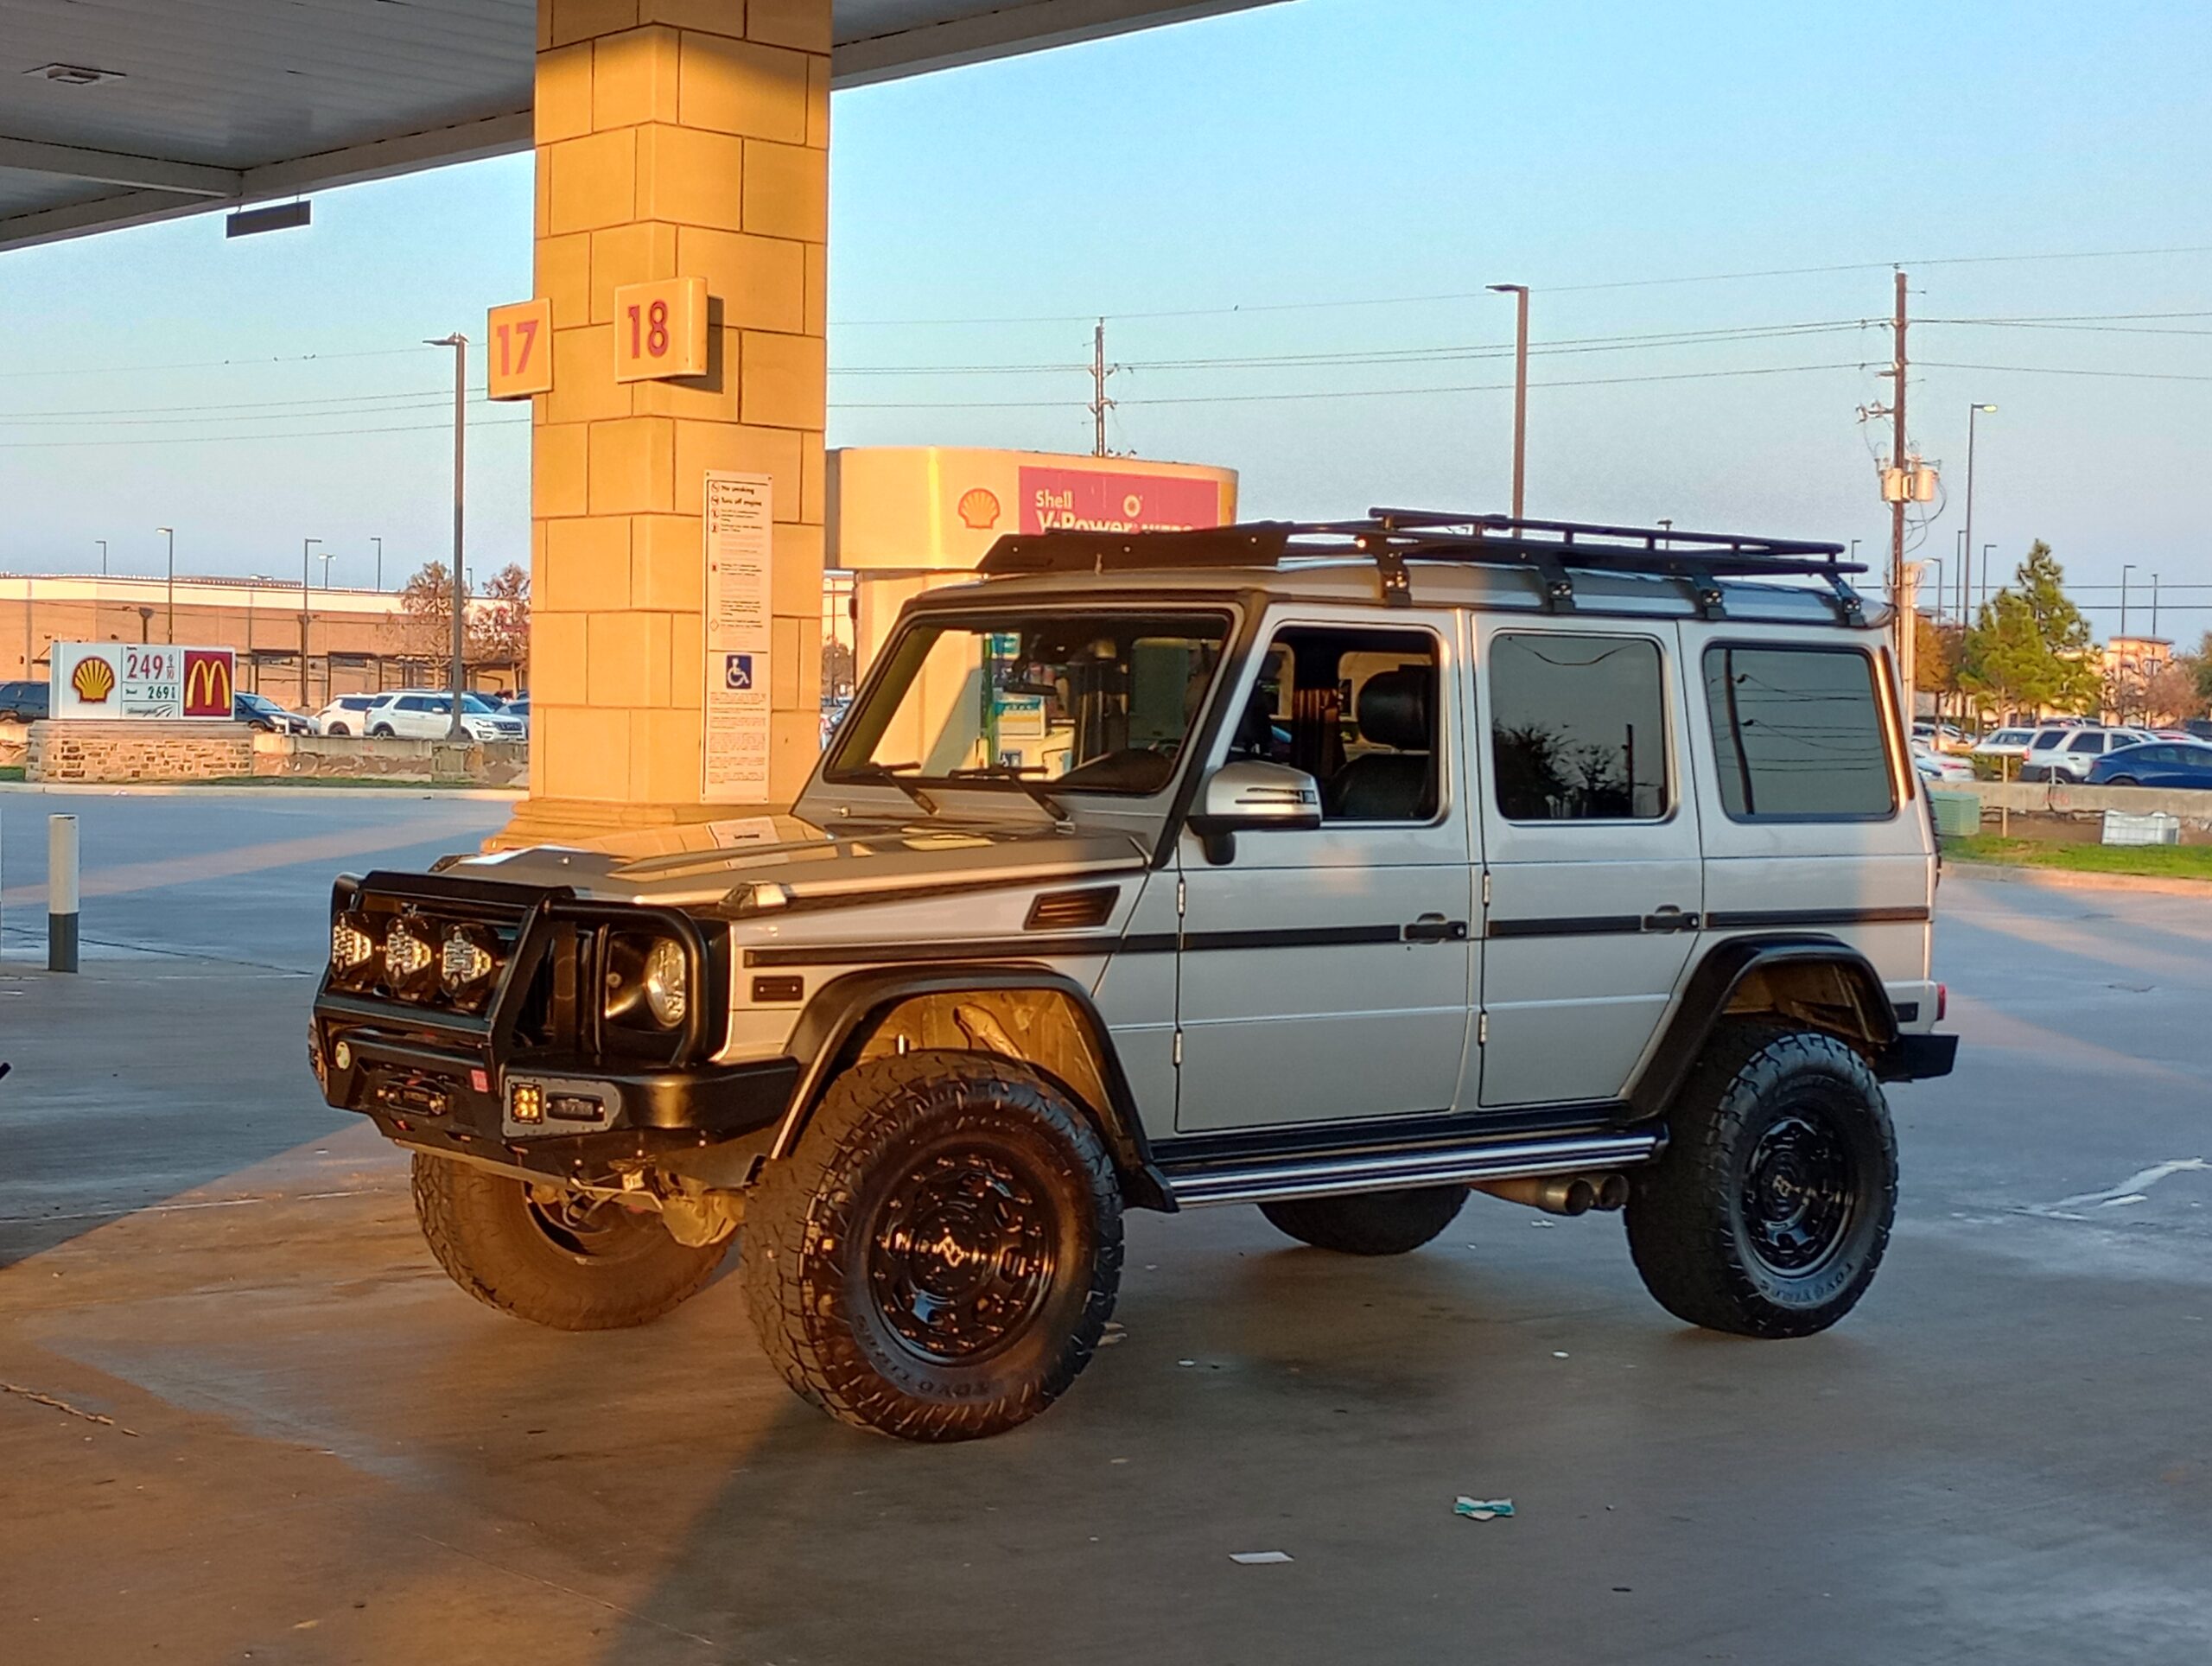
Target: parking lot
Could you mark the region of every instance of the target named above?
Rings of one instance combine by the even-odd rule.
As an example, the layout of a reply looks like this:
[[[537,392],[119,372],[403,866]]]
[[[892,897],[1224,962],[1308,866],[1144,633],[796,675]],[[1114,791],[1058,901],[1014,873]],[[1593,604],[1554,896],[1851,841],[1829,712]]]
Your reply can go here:
[[[0,1655],[11,1663],[122,1660],[844,1663],[1578,1661],[2200,1663],[2212,1654],[2212,900],[1946,877],[1937,949],[1963,1051],[1955,1077],[1895,1091],[1905,1187],[1891,1259],[1858,1314],[1818,1339],[1759,1345],[1685,1330],[1643,1294],[1613,1217],[1560,1221],[1480,1197],[1430,1249],[1400,1260],[1357,1261],[1294,1247],[1246,1207],[1132,1218],[1119,1333],[1060,1407],[1010,1436],[964,1447],[913,1448],[833,1425],[793,1398],[760,1358],[728,1278],[655,1327],[587,1336],[533,1330],[470,1301],[440,1274],[415,1232],[403,1162],[354,1120],[320,1106],[302,1051],[332,873],[421,863],[503,823],[505,803],[390,793],[42,793],[0,791]],[[44,816],[83,820],[86,970],[73,979],[44,974],[38,908]],[[1455,1517],[1459,1495],[1514,1499],[1510,1519]]]

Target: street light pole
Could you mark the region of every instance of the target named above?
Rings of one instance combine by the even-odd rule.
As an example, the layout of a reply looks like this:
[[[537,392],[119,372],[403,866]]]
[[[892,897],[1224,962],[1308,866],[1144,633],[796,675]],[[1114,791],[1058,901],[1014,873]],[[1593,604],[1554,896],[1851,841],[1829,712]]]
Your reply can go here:
[[[1961,615],[1962,620],[1967,619],[1971,595],[1974,546],[1972,539],[1974,506],[1975,420],[1979,414],[1996,412],[1997,407],[1993,404],[1975,404],[1969,406],[1969,442],[1963,536],[1964,558],[1961,569]]]
[[[2157,640],[2158,634],[2159,584],[2159,575],[2154,571],[2152,575],[2152,591],[2151,637]]]
[[[2125,637],[2127,633],[2128,588],[2128,575],[2132,572],[2134,563],[2123,563],[2120,587],[2120,619],[2119,636]]]
[[[1520,284],[1492,284],[1488,287],[1494,292],[1512,294],[1516,296],[1516,317],[1514,439],[1512,471],[1511,515],[1516,521],[1523,517],[1528,372],[1529,288]]]
[[[1982,544],[1979,557],[1980,577],[1978,596],[1978,601],[1986,604],[1989,594],[1989,586],[1987,575],[1991,554],[1998,545],[1992,542]]]
[[[453,598],[451,649],[451,710],[448,740],[464,742],[467,737],[463,718],[466,591],[463,580],[466,387],[467,338],[458,331],[446,338],[428,341],[426,345],[453,347],[454,357],[454,531],[450,579]]]
[[[174,529],[168,527],[157,527],[156,531],[165,535],[167,541],[167,615],[165,626],[165,635],[168,642],[174,645]]]
[[[105,539],[95,540],[101,552],[101,572],[104,576],[108,575],[108,541]]]
[[[302,709],[312,709],[309,685],[309,633],[311,614],[311,591],[310,559],[312,546],[321,542],[320,538],[302,538],[302,599],[300,614],[299,696]]]
[[[371,542],[375,545],[376,561],[376,588],[379,593],[383,590],[382,581],[383,537],[372,536]]]

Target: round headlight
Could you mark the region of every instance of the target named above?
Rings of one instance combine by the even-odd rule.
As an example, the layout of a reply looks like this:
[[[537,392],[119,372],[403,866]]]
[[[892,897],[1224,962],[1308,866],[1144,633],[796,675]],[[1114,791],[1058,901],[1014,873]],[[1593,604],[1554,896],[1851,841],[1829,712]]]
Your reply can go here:
[[[474,1007],[486,999],[499,967],[498,940],[489,930],[478,925],[461,925],[450,927],[441,948],[440,980],[449,995],[461,1005]]]
[[[394,994],[406,999],[427,999],[434,993],[437,984],[438,954],[432,945],[431,929],[427,922],[404,915],[391,925],[385,938],[384,957],[386,981]]]
[[[683,1022],[689,1007],[688,964],[682,945],[673,938],[658,938],[646,957],[642,980],[647,1004],[656,1021],[664,1027],[674,1028]]]

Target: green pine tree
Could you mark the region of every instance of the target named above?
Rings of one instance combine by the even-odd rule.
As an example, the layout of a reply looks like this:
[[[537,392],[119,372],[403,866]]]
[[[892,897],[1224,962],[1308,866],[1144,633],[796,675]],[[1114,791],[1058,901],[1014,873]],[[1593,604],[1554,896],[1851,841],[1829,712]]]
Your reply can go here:
[[[2063,572],[2048,544],[2037,539],[2015,574],[2015,581],[1986,602],[1962,645],[1960,685],[1987,703],[2015,710],[2056,709],[2071,714],[2095,709],[2101,682],[2087,621],[2063,590]]]

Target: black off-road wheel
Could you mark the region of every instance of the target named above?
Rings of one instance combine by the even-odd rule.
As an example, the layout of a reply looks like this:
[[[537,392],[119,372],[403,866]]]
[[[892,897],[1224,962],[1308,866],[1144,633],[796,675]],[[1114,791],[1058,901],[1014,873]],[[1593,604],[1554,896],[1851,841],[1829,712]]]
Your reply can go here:
[[[1258,1205],[1266,1218],[1286,1235],[1321,1250],[1364,1256],[1385,1256],[1408,1253],[1431,1242],[1457,1217],[1468,1198],[1466,1186],[1447,1186],[1333,1197],[1280,1200]]]
[[[728,1242],[696,1247],[678,1243],[653,1213],[632,1211],[620,1202],[531,1184],[467,1164],[417,1153],[413,1158],[412,1190],[418,1222],[435,1257],[456,1284],[490,1307],[545,1326],[578,1332],[640,1326],[668,1313],[707,1284],[726,1256]]]
[[[1670,1141],[1660,1163],[1635,1173],[1625,1218],[1630,1250],[1649,1291],[1672,1314],[1707,1329],[1766,1339],[1802,1337],[1828,1329],[1853,1309],[1874,1278],[1890,1236],[1897,1195],[1896,1142],[1882,1091],[1865,1059],[1841,1040],[1824,1033],[1755,1023],[1731,1023],[1718,1028],[1670,1116]]]
[[[1033,1418],[1064,1393],[1090,1359],[1114,1307],[1122,1256],[1120,1188],[1111,1160],[1091,1122],[1057,1087],[1022,1064],[994,1054],[927,1050],[861,1064],[834,1082],[789,1159],[772,1165],[749,1199],[739,1275],[766,1352],[796,1392],[842,1422],[918,1441],[957,1440],[997,1434]]]

